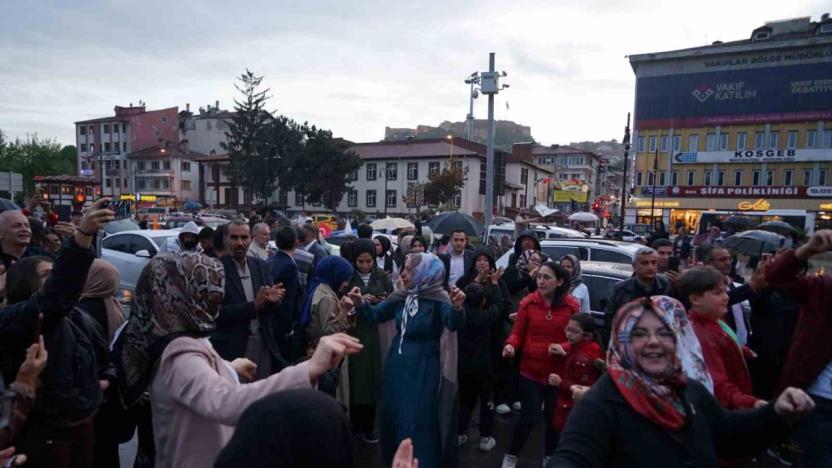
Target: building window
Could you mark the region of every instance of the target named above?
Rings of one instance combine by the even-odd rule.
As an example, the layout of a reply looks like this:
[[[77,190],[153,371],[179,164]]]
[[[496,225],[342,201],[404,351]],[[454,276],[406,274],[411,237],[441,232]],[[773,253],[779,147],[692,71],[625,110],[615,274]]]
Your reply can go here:
[[[661,136],[660,145],[660,151],[664,153],[668,152],[669,150],[669,136],[665,135]]]
[[[170,183],[169,179],[165,178],[163,179],[162,180],[162,186],[164,189],[168,189],[170,185]]]
[[[674,135],[673,138],[672,150],[675,152],[681,151],[681,136],[679,135]]]
[[[512,193],[511,196],[511,207],[514,208],[518,207],[517,204],[517,193]]]
[[[190,172],[191,168],[190,162],[186,161],[182,161],[184,162],[181,162],[181,171],[186,172]]]
[[[388,162],[390,163],[386,163],[386,176],[387,180],[397,180],[397,163],[393,162]]]
[[[695,171],[687,171],[686,175],[687,181],[686,185],[689,186],[693,186],[695,183]]]
[[[395,208],[397,203],[397,191],[395,190],[387,190],[386,193],[386,207],[389,208]]]
[[[144,179],[138,179],[137,182],[137,190],[142,190],[146,189],[146,180]]]
[[[753,170],[752,173],[752,185],[755,186],[759,186],[760,184],[761,171],[759,170]]]
[[[827,170],[825,169],[820,169],[819,173],[818,184],[820,186],[826,186],[827,180]]]
[[[136,167],[138,171],[144,171],[145,169],[145,163],[144,161],[140,161],[136,163]]]
[[[376,207],[376,191],[374,190],[367,190],[366,195],[366,205],[369,209],[370,208]]]
[[[410,180],[418,180],[418,163],[416,162],[410,162],[408,163],[407,164],[407,179]]]
[[[111,188],[112,184],[112,180],[110,178],[106,178],[105,181],[105,187],[107,188]]]
[[[755,135],[755,149],[764,149],[765,137],[765,133],[763,132],[756,132]]]
[[[357,207],[357,202],[358,192],[355,190],[350,190],[347,195],[347,200],[349,208],[350,207]]]
[[[520,183],[523,184],[527,184],[528,182],[528,178],[529,170],[525,168],[521,168],[520,173]]]
[[[650,147],[649,151],[652,153],[656,151],[657,147],[657,137],[655,136],[650,136]]]
[[[717,186],[721,186],[725,185],[725,170],[721,170],[717,172]]]
[[[304,198],[302,193],[295,192],[295,205],[298,206],[303,206],[304,204]]]
[[[90,125],[89,128],[89,134],[94,134],[94,126]]]
[[[123,142],[122,145],[122,151],[125,153],[127,153],[127,142]]]
[[[122,182],[125,189],[128,187],[128,180],[127,178],[123,178]]]
[[[163,161],[163,170],[167,170],[166,171],[171,169],[171,165],[170,161]]]
[[[80,126],[79,129],[79,131],[81,135],[85,135],[87,134],[87,130],[86,126]]]
[[[80,145],[80,151],[83,153],[87,151],[87,144],[83,143],[81,144]]]
[[[181,190],[184,191],[190,191],[191,189],[191,181],[189,180],[182,180],[181,183]]]
[[[640,172],[636,172],[636,186],[642,186],[643,184],[643,172],[639,171]]]
[[[716,149],[716,135],[711,133],[708,133],[706,137],[706,151],[715,151]]]
[[[689,140],[688,151],[691,152],[697,152],[698,150],[698,134],[693,134],[689,135]]]
[[[648,174],[647,184],[650,188],[651,187],[654,185],[655,179],[655,174],[653,171],[649,171]]]
[[[809,148],[814,148],[816,144],[816,140],[817,132],[816,130],[811,130],[807,131],[807,143],[806,147]]]
[[[784,185],[787,186],[791,186],[793,183],[793,175],[794,171],[790,169],[788,170],[784,170]]]
[[[357,169],[349,173],[348,180],[353,181],[357,181],[359,176],[359,170]]]
[[[526,207],[526,195],[522,194],[519,197],[519,201],[520,205],[519,205],[521,208]],[[456,205],[459,206],[459,204]]]
[[[798,132],[796,131],[789,131],[787,137],[787,148],[790,149],[795,149],[797,146],[798,136]]]
[[[152,161],[151,164],[151,170],[155,171],[159,171],[160,169],[160,162],[158,161]]]
[[[802,185],[805,186],[810,186],[811,184],[811,177],[812,173],[811,169],[807,169],[803,171],[803,181]]]
[[[109,134],[110,132],[110,128],[109,124],[104,124],[103,127],[103,133],[105,134]]]
[[[777,149],[779,145],[779,132],[770,132],[769,137],[769,145],[768,145],[770,149]]]
[[[122,133],[127,133],[127,124],[122,124]]]
[[[766,177],[766,185],[769,186],[773,186],[774,184],[775,171],[773,170],[767,170]]]
[[[660,172],[659,173],[659,186],[666,186],[666,171],[662,171]]]
[[[671,186],[678,186],[678,171],[672,171],[671,174]]]
[[[704,186],[708,186],[712,185],[712,171],[705,171],[704,174]]]
[[[88,162],[84,161],[82,161],[81,164],[81,169],[83,170],[87,170],[89,169],[89,165]]]
[[[462,170],[463,168],[463,162],[461,161],[453,161],[451,165],[451,167],[455,170]]]
[[[120,154],[120,148],[118,142],[114,142],[116,143],[113,143],[113,150],[115,154]]]
[[[737,134],[737,138],[736,149],[739,150],[746,150],[747,136],[746,132],[740,132]]]
[[[375,163],[369,163],[367,164],[366,173],[366,178],[368,181],[371,180],[376,180],[376,173],[377,167]]]
[[[728,134],[726,133],[720,133],[719,136],[718,140],[719,144],[719,150],[724,151],[728,149]]]
[[[734,186],[742,186],[743,184],[743,171],[741,170],[735,170],[734,173]]]
[[[642,154],[645,150],[645,139],[642,135],[637,138],[637,152]]]
[[[104,152],[106,153],[110,153],[111,151],[111,144],[110,142],[106,142],[105,144],[104,142]]]
[[[440,171],[440,163],[438,162],[429,162],[429,171],[428,175],[434,175],[439,173]]]
[[[824,130],[823,131],[822,133],[821,146],[819,147],[826,148],[832,147],[832,130],[828,129]]]

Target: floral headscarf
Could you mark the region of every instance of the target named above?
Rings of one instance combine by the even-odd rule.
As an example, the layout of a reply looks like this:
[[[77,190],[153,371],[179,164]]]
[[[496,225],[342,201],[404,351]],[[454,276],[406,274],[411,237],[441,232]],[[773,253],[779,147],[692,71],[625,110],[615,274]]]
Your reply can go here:
[[[145,391],[152,379],[152,373],[167,344],[179,336],[206,337],[215,329],[215,322],[220,310],[225,289],[225,278],[223,264],[218,260],[196,252],[178,252],[158,254],[146,264],[137,282],[135,293],[135,304],[128,323],[123,332],[123,338],[114,351],[120,356],[118,364],[123,385],[125,402],[129,405],[137,401]]]
[[[685,410],[679,397],[679,392],[685,387],[687,378],[698,381],[713,393],[713,382],[707,370],[699,342],[688,320],[684,307],[676,300],[666,296],[654,296],[647,298],[637,299],[622,306],[617,313],[612,326],[613,333],[607,359],[609,372],[618,389],[634,410],[663,427],[676,430],[685,425]],[[632,348],[631,333],[645,312],[653,312],[676,336],[676,355],[665,375],[657,379],[646,374],[638,367]]]

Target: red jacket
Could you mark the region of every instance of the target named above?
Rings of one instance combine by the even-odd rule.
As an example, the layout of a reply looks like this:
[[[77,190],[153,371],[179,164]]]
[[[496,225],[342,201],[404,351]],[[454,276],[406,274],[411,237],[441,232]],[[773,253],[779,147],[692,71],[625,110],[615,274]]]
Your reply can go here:
[[[558,388],[559,393],[553,421],[556,429],[562,432],[567,417],[574,404],[570,387],[574,385],[591,386],[600,377],[601,373],[594,364],[594,360],[603,359],[603,354],[599,345],[594,341],[585,341],[571,346],[563,364],[563,372],[560,376],[561,382]]]
[[[560,306],[550,311],[538,290],[526,296],[520,303],[518,307],[518,315],[510,335],[505,343],[513,346],[518,353],[522,352],[520,360],[520,373],[525,377],[545,385],[551,372],[560,374],[564,358],[549,355],[548,350],[549,344],[565,342],[566,338],[564,330],[571,316],[579,311],[579,304],[572,296],[565,295]],[[550,312],[550,319],[545,318]]]
[[[715,320],[695,312],[690,312],[689,317],[695,333],[699,340],[707,368],[714,382],[714,394],[717,400],[727,409],[748,409],[753,408],[758,399],[752,395],[752,381],[741,349],[737,342],[725,332]]]
[[[811,385],[832,358],[832,320],[832,277],[828,274],[821,276],[807,276],[800,273],[806,266],[806,262],[796,259],[793,249],[777,256],[775,260],[766,273],[766,280],[771,286],[799,302],[801,309],[795,329],[793,340],[777,385],[777,393],[787,386],[795,386],[805,389]]]

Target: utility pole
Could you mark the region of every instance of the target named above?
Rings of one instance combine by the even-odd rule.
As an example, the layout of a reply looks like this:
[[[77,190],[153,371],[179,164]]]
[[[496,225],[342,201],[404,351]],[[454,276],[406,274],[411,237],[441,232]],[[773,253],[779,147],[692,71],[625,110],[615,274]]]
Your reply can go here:
[[[650,215],[651,223],[651,230],[653,230],[655,224],[654,220],[655,212],[656,183],[656,181],[658,174],[658,147],[657,147],[654,158],[653,167],[653,173],[651,190],[652,194],[651,201],[651,211]]]
[[[484,212],[484,223],[486,227],[490,225],[493,216],[494,196],[495,163],[494,158],[494,96],[502,89],[510,87],[506,84],[499,86],[499,78],[508,75],[504,72],[498,74],[495,70],[495,53],[491,52],[489,55],[489,71],[481,74],[480,86],[483,93],[488,95],[488,117],[487,140],[486,169],[486,196]]]
[[[625,208],[627,200],[627,178],[628,156],[630,148],[630,112],[627,115],[627,121],[623,140],[624,150],[624,164],[622,185],[621,194],[620,215],[619,230],[622,237],[623,238],[625,212]]]

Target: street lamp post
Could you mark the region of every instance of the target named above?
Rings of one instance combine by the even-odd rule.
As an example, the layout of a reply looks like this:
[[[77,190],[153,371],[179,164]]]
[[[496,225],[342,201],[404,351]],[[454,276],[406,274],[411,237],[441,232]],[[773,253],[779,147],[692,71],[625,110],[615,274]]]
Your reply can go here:
[[[619,229],[623,239],[625,211],[625,207],[627,199],[627,176],[628,156],[630,148],[630,113],[627,114],[627,123],[625,128],[625,132],[623,140],[624,150],[624,163],[620,205],[620,220]]]
[[[482,93],[488,95],[488,116],[487,139],[486,170],[486,194],[484,218],[485,226],[490,226],[493,213],[495,167],[494,154],[494,97],[501,89],[505,89],[510,86],[506,84],[500,86],[498,78],[507,76],[505,71],[499,73],[495,71],[495,53],[491,52],[489,55],[489,71],[480,74],[480,89]]]

